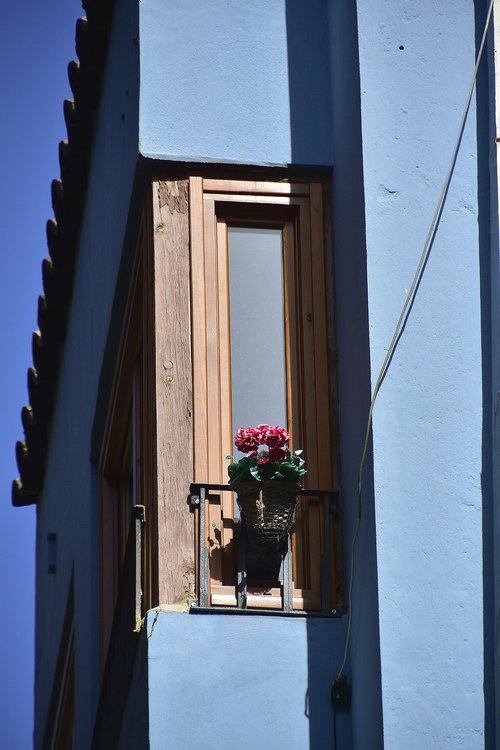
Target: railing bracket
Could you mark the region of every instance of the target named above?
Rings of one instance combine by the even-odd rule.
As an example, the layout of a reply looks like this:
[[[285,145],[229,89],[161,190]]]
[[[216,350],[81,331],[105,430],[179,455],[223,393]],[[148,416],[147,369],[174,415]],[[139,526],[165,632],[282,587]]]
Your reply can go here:
[[[200,506],[200,499],[199,495],[194,495],[190,494],[189,496],[188,494],[188,503],[191,509],[192,510]]]

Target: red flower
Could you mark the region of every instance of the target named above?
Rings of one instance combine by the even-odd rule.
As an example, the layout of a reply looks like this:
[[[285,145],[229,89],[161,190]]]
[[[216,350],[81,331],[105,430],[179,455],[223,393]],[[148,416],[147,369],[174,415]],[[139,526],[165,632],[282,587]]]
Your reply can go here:
[[[285,460],[287,456],[286,451],[282,448],[271,448],[269,452],[269,460],[274,461],[280,461]]]
[[[267,463],[270,459],[268,455],[261,455],[258,460],[257,463],[259,465],[263,465]]]

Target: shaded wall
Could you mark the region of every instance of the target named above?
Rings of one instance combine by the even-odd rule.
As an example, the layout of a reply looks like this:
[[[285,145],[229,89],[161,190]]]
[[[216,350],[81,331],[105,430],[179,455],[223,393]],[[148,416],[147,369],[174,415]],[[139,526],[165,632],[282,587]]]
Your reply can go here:
[[[500,296],[498,175],[498,113],[497,94],[495,83],[495,53],[494,44],[499,32],[499,19],[495,17],[490,25],[488,41],[480,68],[477,89],[478,161],[478,179],[481,198],[479,217],[481,249],[482,320],[483,342],[483,469],[482,475],[483,493],[484,575],[484,601],[485,623],[484,634],[485,670],[485,747],[492,750],[500,745],[500,655],[498,651],[500,614],[500,556],[497,551],[500,528],[499,496],[500,490],[499,450],[500,442],[498,413],[500,386],[500,311],[498,304]],[[485,0],[475,2],[477,24],[476,41],[478,46],[489,2]]]
[[[340,448],[344,531],[345,589],[347,594],[351,562],[351,545],[358,516],[358,473],[370,400],[370,352],[369,348],[365,224],[365,204],[362,153],[361,110],[356,4],[332,1],[329,5],[329,41],[333,106],[333,138],[334,160],[332,200],[332,225],[336,299],[337,366],[340,416]],[[363,506],[356,550],[353,589],[351,649],[346,672],[352,684],[353,698],[351,711],[352,717],[353,747],[373,750],[382,746],[382,718],[380,672],[380,653],[378,624],[377,571],[371,452],[369,451],[364,474]],[[296,108],[301,108],[297,99]]]
[[[140,640],[136,655],[131,683],[126,704],[123,713],[117,746],[118,750],[150,750],[149,737],[149,706],[148,667],[147,655],[148,643],[146,632],[144,629],[139,636]]]
[[[90,745],[99,690],[98,638],[99,609],[97,478],[90,460],[90,439],[99,375],[124,236],[137,156],[138,127],[137,118],[138,81],[137,9],[127,3],[120,3],[115,20],[94,149],[86,211],[83,223],[73,299],[54,415],[44,493],[38,509],[37,540],[37,612],[35,708],[36,712],[35,747],[40,746],[50,696],[71,574],[74,569],[76,680],[75,748],[87,749]],[[47,533],[57,533],[57,571],[55,575],[47,575]]]

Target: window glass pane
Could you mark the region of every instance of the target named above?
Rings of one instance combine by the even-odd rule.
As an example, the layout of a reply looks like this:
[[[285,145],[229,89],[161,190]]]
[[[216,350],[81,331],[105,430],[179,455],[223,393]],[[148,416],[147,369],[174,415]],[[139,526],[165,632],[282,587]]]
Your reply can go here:
[[[231,352],[232,416],[233,435],[240,426],[246,427],[264,423],[287,425],[283,267],[283,242],[281,229],[228,227]]]

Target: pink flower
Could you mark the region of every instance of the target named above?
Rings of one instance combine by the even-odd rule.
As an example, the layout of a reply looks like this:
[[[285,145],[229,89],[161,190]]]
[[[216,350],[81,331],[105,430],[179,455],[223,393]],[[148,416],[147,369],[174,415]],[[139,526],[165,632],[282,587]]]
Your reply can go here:
[[[260,430],[250,427],[248,428],[240,428],[235,437],[235,444],[237,449],[244,453],[248,453],[257,449],[260,443]]]
[[[288,445],[290,437],[289,433],[283,428],[277,425],[273,426],[265,425],[259,425],[259,429],[261,430],[261,442],[271,448],[283,448]]]
[[[256,427],[240,428],[235,437],[235,444],[237,449],[243,453],[252,454],[251,457],[254,457],[259,446],[264,445],[271,449],[282,449],[287,446],[290,438],[289,434],[287,430],[277,425],[273,426],[263,423]],[[281,460],[286,457],[283,452],[278,458],[271,460]]]

